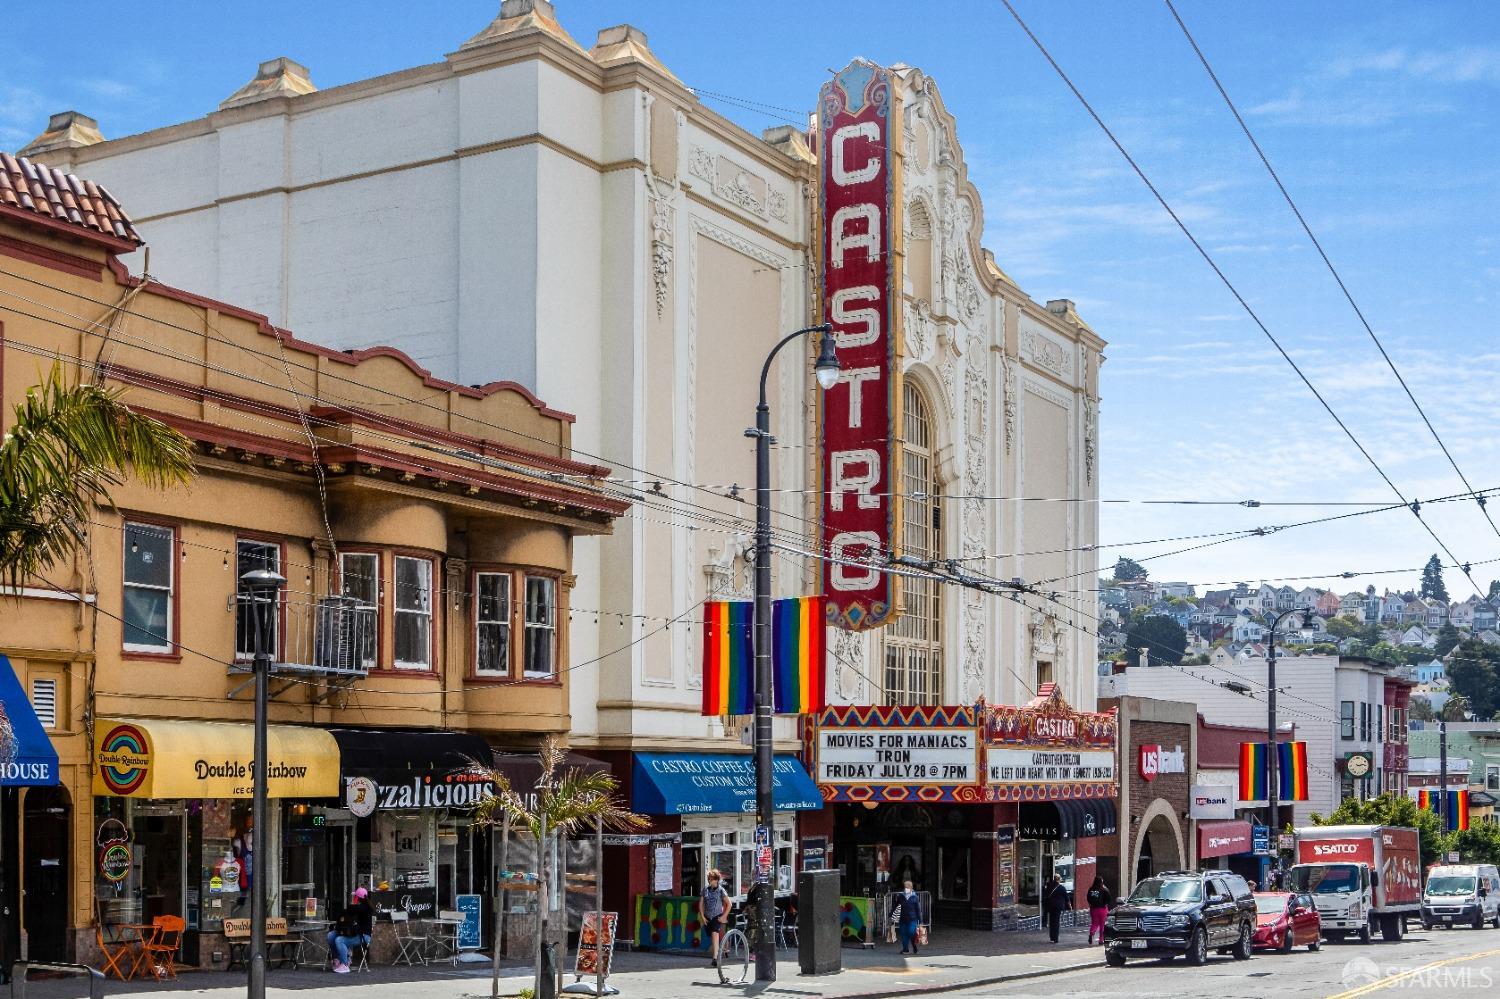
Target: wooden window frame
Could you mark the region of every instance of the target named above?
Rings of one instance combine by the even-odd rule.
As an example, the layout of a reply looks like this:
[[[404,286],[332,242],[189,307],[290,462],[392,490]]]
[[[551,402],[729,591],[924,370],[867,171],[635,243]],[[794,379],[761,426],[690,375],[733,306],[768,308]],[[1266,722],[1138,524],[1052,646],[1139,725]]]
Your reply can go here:
[[[239,545],[241,541],[275,546],[278,553],[278,573],[285,577],[287,564],[287,546],[284,538],[268,534],[237,530],[235,537],[235,578],[233,582],[237,599],[239,595],[238,561]],[[278,590],[277,605],[277,627],[272,655],[276,661],[285,661],[287,622],[287,584],[283,584]],[[254,656],[241,653],[236,646],[234,656],[236,662],[251,662]],[[238,598],[235,605],[238,612]]]
[[[517,571],[509,567],[484,567],[470,570],[470,588],[471,592],[469,630],[472,644],[472,654],[470,658],[470,676],[474,679],[484,681],[507,681],[516,678],[516,627],[517,610],[516,589]],[[481,624],[498,622],[482,622],[479,617],[480,577],[493,576],[506,579],[506,610],[504,623],[507,629],[507,654],[503,670],[482,670],[479,663],[479,630]]]
[[[339,548],[333,569],[336,590],[342,596],[344,589],[343,581],[344,571],[343,558],[347,555],[372,556],[375,560],[375,640],[374,659],[367,669],[372,672],[385,670],[391,672],[396,670],[384,666],[384,644],[383,623],[385,619],[384,608],[386,592],[384,584],[384,550],[375,546],[351,545]],[[403,676],[417,671],[401,670]]]
[[[468,581],[470,593],[467,627],[470,646],[466,679],[472,684],[561,686],[568,641],[565,625],[569,611],[566,598],[565,573],[550,567],[499,563],[483,563],[470,566]],[[510,576],[510,655],[506,672],[478,672],[478,579],[481,574],[496,574]],[[553,671],[549,674],[528,674],[525,669],[525,647],[526,627],[524,617],[525,582],[529,576],[549,579],[553,586]]]
[[[391,672],[405,676],[438,676],[440,613],[441,601],[438,597],[438,583],[440,579],[438,558],[430,552],[393,549],[391,560],[391,576],[389,592],[392,626]],[[425,665],[418,663],[402,666],[397,658],[397,642],[396,627],[399,614],[414,612],[400,610],[397,605],[398,567],[400,561],[406,559],[428,563],[429,606],[427,614],[429,622],[428,661]]]
[[[121,576],[121,658],[128,660],[167,662],[182,662],[180,637],[181,615],[181,588],[180,567],[182,552],[181,525],[177,522],[149,516],[129,514],[122,517]],[[124,592],[126,588],[126,558],[128,554],[129,528],[133,525],[170,530],[171,571],[168,595],[168,606],[170,639],[165,651],[154,648],[131,647],[125,640],[127,625],[124,619]]]

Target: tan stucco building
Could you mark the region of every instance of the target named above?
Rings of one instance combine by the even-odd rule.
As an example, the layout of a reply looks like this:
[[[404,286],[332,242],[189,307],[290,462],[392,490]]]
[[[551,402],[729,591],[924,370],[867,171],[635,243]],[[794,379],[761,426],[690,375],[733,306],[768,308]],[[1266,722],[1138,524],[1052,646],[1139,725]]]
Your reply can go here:
[[[359,882],[451,908],[453,894],[484,889],[488,844],[472,834],[461,807],[476,792],[459,777],[464,755],[533,751],[544,736],[569,734],[570,634],[576,539],[607,533],[628,504],[602,482],[609,470],[572,459],[573,419],[510,381],[468,387],[436,378],[394,348],[339,351],[304,342],[255,313],[128,274],[119,257],[138,250],[142,238],[109,194],[77,178],[0,154],[0,429],[10,429],[15,405],[52,365],[123,391],[126,403],[179,429],[195,443],[198,476],[191,486],[159,492],[129,481],[94,515],[87,551],[0,600],[0,649],[37,706],[60,762],[60,786],[6,789],[5,834],[11,888],[25,891],[19,914],[38,958],[91,954],[96,915],[118,924],[165,914],[186,918],[189,960],[211,964],[224,956],[221,921],[243,908],[257,839],[247,825],[253,636],[236,580],[248,568],[268,567],[285,576],[272,643],[272,807],[264,865],[275,914],[324,913]],[[344,787],[364,770],[378,812],[359,811]]]

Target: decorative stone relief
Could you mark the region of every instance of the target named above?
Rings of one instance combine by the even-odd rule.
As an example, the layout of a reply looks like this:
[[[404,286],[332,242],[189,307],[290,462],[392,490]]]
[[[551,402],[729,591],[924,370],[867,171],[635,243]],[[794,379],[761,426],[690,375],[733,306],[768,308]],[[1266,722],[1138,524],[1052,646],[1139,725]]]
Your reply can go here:
[[[739,170],[734,172],[731,179],[723,181],[715,187],[715,191],[726,200],[739,207],[758,215],[765,215],[767,210],[755,188],[754,183],[759,178],[753,178],[749,171]]]
[[[657,199],[652,201],[652,269],[657,313],[659,318],[663,316],[669,293],[670,278],[674,255],[673,234],[674,210],[665,200]]]
[[[866,660],[866,638],[863,634],[837,629],[833,647],[836,666],[836,688],[841,698],[850,703],[863,703],[868,700]]]
[[[1084,438],[1083,445],[1086,482],[1092,486],[1094,475],[1094,468],[1096,459],[1098,426],[1097,417],[1097,404],[1093,399],[1085,394],[1084,399]]]
[[[1015,439],[1017,412],[1018,386],[1014,360],[1007,354],[1001,351],[1002,375],[1002,406],[1004,441],[1004,446],[1007,456],[1011,453]]]
[[[773,191],[768,194],[767,204],[768,212],[772,218],[782,221],[787,221],[789,216],[788,200],[782,192]]]
[[[1028,358],[1039,367],[1065,379],[1071,377],[1073,369],[1072,360],[1067,351],[1050,339],[1035,332],[1028,331],[1022,335],[1022,348]]]
[[[709,549],[709,560],[703,568],[708,588],[709,599],[722,600],[752,599],[750,554],[753,546],[753,540],[749,534],[737,533],[725,538],[721,546]]]
[[[914,303],[908,303],[906,307],[905,340],[907,356],[914,360],[927,360],[933,348],[935,337],[930,304],[924,299],[919,299]]]
[[[691,147],[688,167],[690,173],[713,184],[717,182],[716,162],[714,156],[702,147],[696,145]]]
[[[1060,625],[1053,614],[1034,610],[1029,629],[1032,653],[1034,657],[1043,658],[1054,661],[1059,652]]]

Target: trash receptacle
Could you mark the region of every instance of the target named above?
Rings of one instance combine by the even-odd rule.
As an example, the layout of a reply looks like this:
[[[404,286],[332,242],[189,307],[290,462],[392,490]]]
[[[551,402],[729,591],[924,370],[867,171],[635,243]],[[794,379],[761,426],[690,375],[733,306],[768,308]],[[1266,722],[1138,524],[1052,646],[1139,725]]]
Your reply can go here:
[[[836,870],[801,872],[798,879],[798,899],[797,930],[799,963],[802,974],[819,975],[841,972],[840,873]]]
[[[540,983],[540,992],[536,999],[556,999],[559,968],[556,943],[550,941],[543,944],[542,957],[542,971]]]

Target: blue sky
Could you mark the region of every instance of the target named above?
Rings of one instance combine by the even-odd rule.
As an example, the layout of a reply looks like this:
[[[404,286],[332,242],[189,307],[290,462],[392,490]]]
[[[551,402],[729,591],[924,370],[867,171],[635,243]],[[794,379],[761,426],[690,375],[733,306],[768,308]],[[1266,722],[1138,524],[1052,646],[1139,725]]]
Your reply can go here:
[[[1184,498],[1386,502],[1391,494],[1187,244],[997,2],[764,4],[558,1],[559,19],[586,48],[600,28],[628,21],[647,31],[654,51],[690,86],[794,111],[810,108],[827,70],[857,55],[923,67],[942,89],[985,204],[985,245],[1036,300],[1068,296],[1110,344],[1102,377],[1102,490],[1107,499]],[[1500,439],[1494,417],[1500,358],[1492,313],[1500,297],[1497,112],[1500,95],[1500,8],[1488,3],[1183,3],[1179,8],[1429,415],[1476,488],[1500,486]],[[1265,174],[1161,3],[1016,0],[1017,7],[1332,404],[1409,498],[1441,496],[1462,489]],[[284,54],[306,63],[322,88],[440,59],[495,16],[497,1],[262,3],[251,18],[227,16],[219,4],[71,4],[69,23],[90,26],[91,48],[65,47],[40,32],[10,33],[0,41],[0,147],[15,150],[43,128],[48,112],[74,107],[94,115],[110,138],[203,115],[253,75],[257,61]],[[1228,581],[1420,566],[1437,547],[1409,514],[1394,511],[1148,562],[1155,578]],[[1102,507],[1102,539],[1120,542],[1283,523],[1346,509],[1122,506]],[[1500,541],[1472,503],[1429,506],[1423,513],[1460,559],[1500,558]],[[713,100],[709,104],[757,133],[780,118]],[[1340,590],[1410,583],[1409,573],[1329,582]],[[1124,547],[1137,558],[1183,545]],[[1474,569],[1482,585],[1500,574],[1500,563]],[[1457,570],[1448,572],[1451,592],[1468,593]]]

